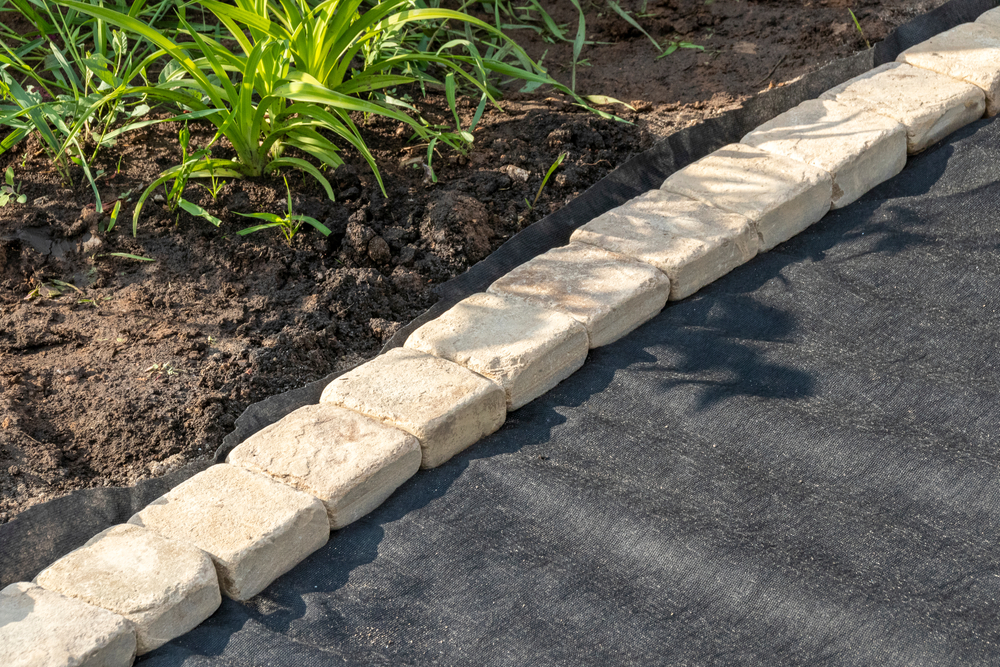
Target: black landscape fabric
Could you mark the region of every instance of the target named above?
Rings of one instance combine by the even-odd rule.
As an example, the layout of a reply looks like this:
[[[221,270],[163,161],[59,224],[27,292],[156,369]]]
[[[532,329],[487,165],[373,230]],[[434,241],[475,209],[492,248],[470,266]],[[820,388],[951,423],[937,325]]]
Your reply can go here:
[[[902,175],[659,315],[620,342],[592,351],[585,367],[553,391],[512,414],[501,430],[441,467],[417,474],[377,511],[335,534],[326,546],[245,605],[229,601],[200,627],[139,661],[141,665],[709,665],[960,665],[1000,663],[1000,446],[1000,342],[1000,123],[983,120],[956,134],[949,142],[911,160]]]
[[[544,397],[511,414],[504,428],[438,469],[418,473],[378,510],[334,535],[325,547],[246,604],[225,600],[217,613],[193,631],[138,660],[141,665],[530,665],[719,664],[954,665],[1000,663],[1000,553],[1000,450],[997,446],[1000,343],[1000,124],[983,119],[909,162],[901,175],[663,313],[618,343],[592,351],[584,368]],[[758,99],[743,110],[679,134],[634,161],[442,290],[445,303],[487,286],[495,274],[565,240],[572,227],[658,183],[671,171],[739,136],[777,112],[894,56],[897,51],[992,7],[993,2],[957,0],[901,29],[881,46]],[[46,564],[205,466],[200,465],[135,488],[82,492],[29,510],[0,528],[0,582],[29,579]],[[222,451],[299,405],[317,400],[317,384],[252,407]]]

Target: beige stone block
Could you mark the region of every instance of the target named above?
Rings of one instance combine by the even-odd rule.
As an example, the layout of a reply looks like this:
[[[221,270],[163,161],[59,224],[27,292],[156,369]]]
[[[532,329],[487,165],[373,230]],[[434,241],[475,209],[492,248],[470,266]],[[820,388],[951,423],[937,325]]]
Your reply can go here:
[[[487,290],[492,293],[519,297],[541,306],[566,313],[584,325],[590,338],[590,348],[596,348],[613,342],[658,314],[666,303],[670,290],[669,278],[657,268],[624,255],[606,250],[590,244],[571,243],[551,250],[528,261],[494,282]]]
[[[118,525],[101,532],[78,549],[60,559],[37,575],[35,581],[44,588],[116,613],[129,620],[136,629],[137,654],[144,654],[191,630],[212,614],[221,603],[217,574],[210,558],[203,552],[188,543],[167,539],[149,530],[132,525]]]
[[[975,23],[983,24],[1000,28],[1000,8],[994,8],[983,13],[976,19]]]
[[[898,62],[933,71],[975,85],[984,91],[986,98],[986,115],[992,117],[1000,111],[1000,28],[987,21],[962,24],[939,34],[904,51],[896,58]]]
[[[752,222],[744,217],[680,195],[660,190],[653,190],[601,215],[576,230],[570,241],[590,244],[637,259],[658,268],[670,278],[670,300],[683,299],[755,256],[758,248],[757,232]]]
[[[314,497],[273,480],[264,475],[225,464],[210,467],[176,487],[133,516],[128,523],[146,527],[168,538],[189,542],[210,555],[217,570],[222,593],[237,600],[247,600],[327,542],[330,530],[328,518],[323,504]]]
[[[303,406],[250,437],[228,455],[227,462],[266,475],[316,497],[325,505],[332,529],[342,528],[378,507],[403,483],[420,469],[421,451],[418,440],[411,434],[353,411],[329,404]]]
[[[130,623],[121,616],[77,600],[68,598],[31,583],[14,583],[0,590],[0,666],[9,667],[126,667],[132,664],[136,653],[135,633]]]
[[[430,468],[438,466],[500,427],[506,419],[506,400],[503,390],[496,383],[452,362],[406,348],[396,348],[367,362],[332,381],[323,392],[321,402],[342,406],[405,430],[418,438],[422,451],[421,467]]]
[[[976,86],[939,73],[901,63],[887,63],[825,92],[818,98],[832,100],[853,108],[864,109],[896,120],[906,128],[908,154],[918,153],[960,128],[982,117],[985,111],[985,94]]]
[[[406,342],[406,347],[458,363],[496,382],[505,391],[508,410],[517,409],[551,389],[582,366],[589,350],[589,338],[585,327],[568,315],[504,295],[476,294],[463,300],[435,319],[425,324],[412,333]]]
[[[906,164],[906,130],[901,124],[887,117],[827,100],[809,100],[763,124],[743,138],[742,143],[803,162],[825,170],[833,176],[832,208],[839,208],[850,204],[876,185],[898,174]]]
[[[741,144],[731,144],[672,174],[660,189],[689,197],[746,217],[755,224],[759,239],[759,251],[766,251],[794,236],[822,218],[830,208],[832,197],[832,177],[827,171],[805,163]]]

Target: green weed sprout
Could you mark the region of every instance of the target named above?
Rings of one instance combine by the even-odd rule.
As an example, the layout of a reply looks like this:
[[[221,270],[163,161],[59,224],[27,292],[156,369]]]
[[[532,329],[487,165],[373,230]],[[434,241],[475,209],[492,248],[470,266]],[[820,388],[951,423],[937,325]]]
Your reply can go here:
[[[561,165],[568,156],[568,152],[562,152],[556,159],[547,172],[541,183],[534,199],[528,206],[529,209],[533,209],[541,195],[544,188],[550,178]],[[524,202],[528,203],[526,198]]]
[[[308,224],[327,237],[332,233],[330,229],[311,216],[294,214],[291,194],[286,177],[285,182],[287,197],[287,214],[283,216],[265,212],[249,213],[237,213],[237,215],[266,221],[265,224],[257,225],[238,231],[239,235],[243,236],[266,229],[275,228],[279,229],[289,246],[303,223]]]
[[[26,195],[20,193],[20,183],[15,187],[14,178],[14,174],[11,167],[7,167],[4,178],[5,183],[0,186],[0,207],[4,207],[13,198],[17,203],[22,204],[26,203],[27,199]]]
[[[866,48],[871,49],[871,45],[864,33],[856,16],[852,10],[848,8],[849,13],[852,19],[857,30],[866,44]]]

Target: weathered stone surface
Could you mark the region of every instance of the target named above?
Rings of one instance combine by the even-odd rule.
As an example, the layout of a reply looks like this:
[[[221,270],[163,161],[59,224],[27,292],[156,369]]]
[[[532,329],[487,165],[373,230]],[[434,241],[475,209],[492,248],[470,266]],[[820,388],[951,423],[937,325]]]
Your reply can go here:
[[[189,631],[211,615],[221,603],[217,574],[210,558],[202,551],[187,543],[167,539],[149,530],[131,525],[118,525],[101,532],[82,547],[63,557],[38,574],[35,581],[44,588],[119,614],[132,622],[136,630],[137,654],[141,655]]]
[[[832,177],[827,171],[805,163],[741,144],[731,144],[670,175],[660,189],[683,195],[744,216],[755,224],[759,239],[759,251],[766,251],[794,236],[822,218],[830,208],[832,197]]]
[[[416,436],[422,449],[422,468],[436,467],[500,427],[506,419],[506,398],[499,385],[455,363],[407,348],[396,348],[365,363],[331,382],[323,392],[321,402],[334,404],[359,412],[402,429]]]
[[[825,92],[818,98],[833,100],[850,107],[867,110],[896,120],[906,128],[908,153],[913,154],[921,151],[958,129],[982,117],[985,111],[985,93],[976,86],[939,73],[901,63],[887,63]]]
[[[952,77],[977,86],[984,91],[986,98],[986,114],[991,117],[1000,112],[1000,29],[988,19],[982,22],[962,24],[937,35],[906,50],[897,57],[897,61]]]
[[[850,204],[876,185],[898,174],[906,164],[906,132],[904,126],[889,118],[867,111],[852,108],[830,100],[809,100],[763,124],[743,138],[742,143],[803,162],[825,170],[833,176],[832,208],[839,208]]]
[[[975,22],[1000,28],[1000,8],[994,8],[983,13],[977,18]]]
[[[755,256],[758,248],[757,232],[752,222],[744,217],[680,195],[654,189],[596,218],[576,230],[570,241],[590,244],[637,259],[658,268],[670,278],[670,300],[683,299]]]
[[[231,465],[223,464],[210,467],[176,487],[133,516],[128,523],[147,527],[168,538],[190,542],[210,555],[217,570],[221,589],[225,595],[238,600],[249,599],[310,554],[325,544],[329,536],[330,526],[324,506],[318,499],[261,475]]]
[[[119,615],[58,594],[31,583],[14,583],[0,590],[0,665],[7,667],[126,667],[132,664],[136,650],[135,633],[130,623]]]
[[[488,292],[519,297],[541,306],[563,312],[585,325],[593,349],[615,341],[659,313],[667,301],[670,289],[669,279],[663,272],[652,266],[629,257],[588,244],[571,243],[566,246],[555,248],[524,263],[496,281],[488,288]]]
[[[404,346],[460,364],[495,381],[504,389],[509,410],[517,409],[551,389],[582,366],[589,350],[589,338],[585,327],[568,315],[504,295],[476,294],[460,302],[443,314],[414,331]]]
[[[350,410],[329,403],[302,407],[250,437],[228,455],[227,462],[255,472],[260,472],[320,499],[326,507],[332,529],[342,528],[378,507],[397,488],[419,470],[421,451],[418,439],[406,432]]]

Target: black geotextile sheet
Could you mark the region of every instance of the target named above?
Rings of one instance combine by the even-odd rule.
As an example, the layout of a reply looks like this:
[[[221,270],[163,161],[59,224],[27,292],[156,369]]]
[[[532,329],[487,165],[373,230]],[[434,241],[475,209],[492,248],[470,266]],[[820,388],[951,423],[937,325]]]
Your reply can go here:
[[[902,175],[680,303],[617,343],[592,351],[585,366],[553,391],[511,415],[503,429],[439,468],[417,474],[377,511],[333,535],[330,543],[247,604],[226,601],[208,622],[138,662],[145,667],[216,665],[938,665],[1000,664],[1000,409],[1000,123],[981,120],[945,144],[911,160]]]
[[[591,352],[585,367],[551,393],[509,416],[506,427],[439,469],[420,472],[375,513],[332,536],[331,543],[247,604],[228,602],[199,628],[139,660],[142,665],[246,665],[933,664],[1000,664],[997,608],[1000,571],[995,550],[1000,474],[996,449],[998,315],[1000,160],[998,124],[983,120],[908,163],[902,175],[682,302],[618,343]],[[880,46],[750,101],[745,108],[677,134],[630,162],[561,211],[524,231],[493,256],[441,289],[443,305],[483,288],[497,275],[566,238],[573,227],[661,181],[663,177],[790,107],[995,4],[989,0],[956,0],[900,29]],[[0,528],[0,585],[26,578],[105,527],[121,522],[158,495],[208,464],[202,463],[131,489],[94,489],[38,506]],[[296,407],[318,399],[319,383],[250,407],[218,455]]]

